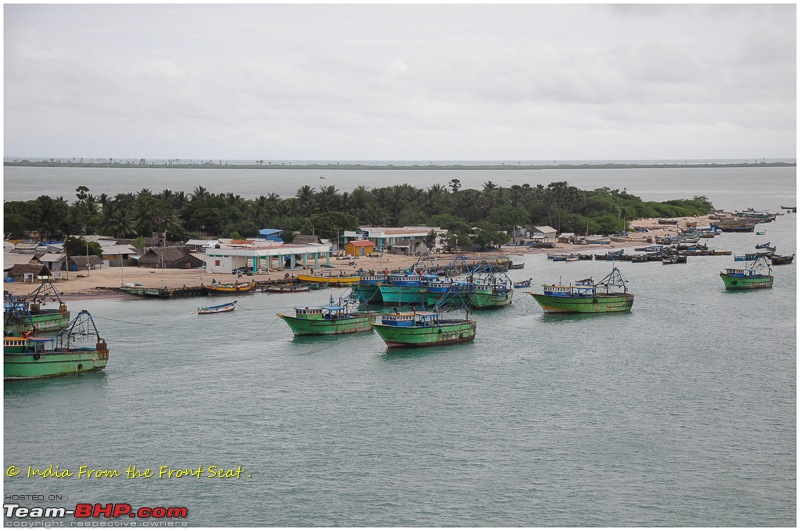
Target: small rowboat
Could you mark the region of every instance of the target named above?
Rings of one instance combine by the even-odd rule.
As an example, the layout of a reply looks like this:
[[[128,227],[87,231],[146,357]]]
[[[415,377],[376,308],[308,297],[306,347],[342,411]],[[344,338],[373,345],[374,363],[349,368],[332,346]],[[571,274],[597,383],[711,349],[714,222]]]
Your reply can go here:
[[[289,293],[309,291],[309,285],[296,285],[274,285],[266,287],[266,291],[270,293]]]
[[[346,276],[348,277],[336,276],[310,275],[306,275],[298,274],[297,279],[302,282],[317,283],[340,284],[353,284],[359,282],[359,276]]]
[[[208,293],[214,295],[223,295],[235,293],[248,293],[253,291],[256,285],[255,282],[241,283],[237,282],[232,284],[224,284],[218,283],[206,286]]]
[[[209,307],[198,308],[198,315],[222,313],[234,311],[237,300],[232,302],[223,304]]]
[[[531,279],[528,279],[528,280],[516,282],[513,284],[514,288],[519,288],[530,287],[531,285]]]

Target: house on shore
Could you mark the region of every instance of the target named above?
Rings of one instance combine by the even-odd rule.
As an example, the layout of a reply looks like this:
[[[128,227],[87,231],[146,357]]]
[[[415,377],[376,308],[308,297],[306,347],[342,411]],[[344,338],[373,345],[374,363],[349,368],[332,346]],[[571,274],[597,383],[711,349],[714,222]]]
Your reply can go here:
[[[372,253],[374,248],[374,244],[368,240],[353,240],[355,241],[348,242],[345,246],[345,254],[352,256],[364,256],[368,255]]]
[[[372,242],[376,251],[386,251],[397,254],[407,254],[411,255],[429,250],[425,240],[432,232],[437,236],[433,247],[441,247],[441,236],[447,232],[439,227],[416,226],[394,227],[380,227],[364,226],[352,231],[344,231],[343,236],[345,249],[349,240],[368,240]]]
[[[202,255],[186,252],[182,247],[152,247],[145,252],[138,260],[139,267],[154,268],[177,269],[189,269],[201,267],[205,265],[205,261]]]
[[[261,271],[288,270],[311,267],[318,268],[320,264],[320,259],[324,259],[326,265],[330,265],[331,248],[329,244],[316,244],[312,243],[300,244],[289,244],[259,238],[259,239],[238,240],[222,239],[213,247],[206,248],[206,268],[208,273],[230,273],[237,269],[245,267],[255,272]]]
[[[530,231],[530,235],[531,239],[535,242],[555,242],[557,238],[558,231],[550,226],[533,226]]]
[[[11,267],[5,274],[5,282],[9,279],[14,282],[34,283],[38,283],[44,280],[52,280],[53,276],[48,267],[40,263],[30,263],[26,264],[17,264]]]

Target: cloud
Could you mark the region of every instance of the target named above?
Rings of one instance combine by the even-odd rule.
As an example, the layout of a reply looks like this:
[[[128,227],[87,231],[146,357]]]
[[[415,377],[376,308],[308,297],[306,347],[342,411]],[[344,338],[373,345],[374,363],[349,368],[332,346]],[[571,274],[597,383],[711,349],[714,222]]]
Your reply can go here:
[[[658,158],[697,156],[741,157],[757,146],[759,156],[794,155],[796,100],[795,6],[723,5],[275,5],[8,5],[5,10],[5,148],[7,155],[216,158],[367,159],[487,159],[574,158],[644,158],[643,153]]]

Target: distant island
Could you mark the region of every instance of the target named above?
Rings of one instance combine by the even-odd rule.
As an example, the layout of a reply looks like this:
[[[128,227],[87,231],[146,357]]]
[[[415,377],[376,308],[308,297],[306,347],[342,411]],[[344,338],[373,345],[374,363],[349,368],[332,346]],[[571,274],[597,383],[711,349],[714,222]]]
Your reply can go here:
[[[703,163],[699,162],[671,163],[625,163],[621,162],[595,163],[522,164],[504,163],[481,165],[453,164],[384,164],[334,163],[297,163],[256,161],[252,164],[232,163],[223,160],[189,161],[178,159],[157,162],[144,159],[135,160],[115,159],[52,159],[37,161],[23,160],[4,161],[4,166],[45,167],[112,168],[148,168],[163,169],[167,168],[188,169],[262,169],[339,170],[516,170],[603,169],[674,168],[787,167],[795,167],[797,162],[757,162]]]

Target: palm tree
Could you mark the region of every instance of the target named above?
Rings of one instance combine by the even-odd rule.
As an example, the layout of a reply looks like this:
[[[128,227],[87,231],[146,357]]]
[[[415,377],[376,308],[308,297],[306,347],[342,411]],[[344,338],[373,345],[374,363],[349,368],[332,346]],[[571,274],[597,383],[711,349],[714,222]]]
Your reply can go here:
[[[300,214],[307,217],[315,212],[316,203],[315,198],[314,188],[308,185],[303,185],[296,193],[296,197],[298,201],[298,206],[302,211]]]
[[[113,206],[110,204],[110,210],[108,219],[105,228],[111,232],[114,237],[128,237],[137,235],[132,215],[132,208],[128,205],[123,205]]]
[[[320,190],[315,196],[319,209],[323,212],[337,210],[338,208],[338,199],[336,185],[322,186]]]
[[[153,224],[157,229],[159,238],[162,243],[162,247],[166,246],[168,230],[173,231],[182,227],[182,222],[177,213],[171,208],[169,204],[162,200],[156,203],[153,207],[151,215]]]
[[[425,201],[425,211],[427,215],[434,215],[442,212],[445,208],[449,193],[448,189],[444,186],[439,184],[433,184],[427,191]]]
[[[76,189],[76,195],[79,201],[82,202],[86,199],[89,188],[85,186],[82,185],[77,188]]]
[[[202,186],[197,186],[194,190],[191,195],[193,201],[203,202],[209,195],[207,190]]]

